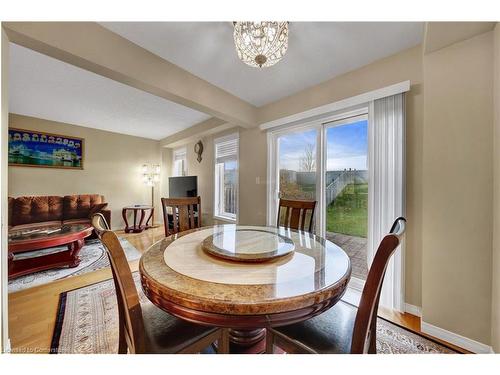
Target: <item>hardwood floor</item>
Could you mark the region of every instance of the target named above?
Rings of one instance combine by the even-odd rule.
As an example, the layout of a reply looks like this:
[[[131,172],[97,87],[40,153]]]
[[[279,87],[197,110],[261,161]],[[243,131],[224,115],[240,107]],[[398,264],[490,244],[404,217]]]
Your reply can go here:
[[[109,268],[69,278],[9,294],[9,331],[11,342],[11,349],[13,353],[49,353],[50,345],[54,328],[60,293],[96,283],[113,277]],[[164,237],[164,227],[157,227],[138,234],[126,234],[122,231],[117,231],[118,236],[125,238],[140,251],[144,251],[155,242]],[[137,271],[139,260],[130,262],[131,271]]]
[[[108,279],[112,277],[110,269],[108,268],[69,278],[9,294],[9,330],[12,353],[49,353],[50,345],[54,328],[60,293],[78,288]],[[116,231],[119,236],[125,238],[140,251],[144,251],[155,242],[164,237],[164,230],[161,226],[136,234],[126,234],[122,231]],[[404,327],[421,334],[420,327],[420,318],[410,314],[381,309],[379,315]],[[132,271],[137,271],[139,260],[130,262]],[[467,352],[462,349],[446,343],[458,351]]]

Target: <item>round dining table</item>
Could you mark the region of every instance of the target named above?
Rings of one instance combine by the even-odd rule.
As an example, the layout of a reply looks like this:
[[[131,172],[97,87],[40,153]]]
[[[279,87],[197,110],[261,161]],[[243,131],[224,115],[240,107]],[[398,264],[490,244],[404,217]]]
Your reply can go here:
[[[351,274],[351,264],[348,256],[340,247],[325,239],[309,233],[281,227],[226,225],[217,225],[210,227],[204,227],[177,233],[155,243],[142,255],[139,267],[143,291],[149,300],[164,311],[187,321],[208,326],[228,328],[232,350],[243,351],[249,347],[264,347],[265,328],[285,325],[303,321],[324,312],[338,302],[346,290]]]

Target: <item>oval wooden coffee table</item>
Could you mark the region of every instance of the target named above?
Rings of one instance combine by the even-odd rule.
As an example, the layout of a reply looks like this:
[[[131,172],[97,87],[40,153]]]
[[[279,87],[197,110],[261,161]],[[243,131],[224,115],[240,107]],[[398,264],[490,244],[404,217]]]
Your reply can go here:
[[[339,247],[331,242],[316,236],[283,228],[224,225],[195,229],[170,236],[154,244],[142,256],[140,262],[141,283],[145,294],[154,304],[173,315],[188,321],[204,325],[229,328],[231,343],[243,346],[251,346],[264,340],[265,328],[290,324],[308,319],[325,311],[339,301],[345,291],[351,275],[351,265],[347,254]],[[203,249],[202,242],[211,236],[218,239],[215,246],[228,251],[257,254],[261,257],[266,253],[277,255],[274,247],[279,247],[291,240],[294,250],[268,260],[241,262],[219,257]]]
[[[88,224],[73,224],[71,225],[61,225],[41,227],[34,229],[15,230],[9,233],[8,244],[8,256],[9,264],[8,269],[9,279],[48,269],[66,267],[77,267],[80,262],[79,253],[84,244],[84,239],[92,234],[93,228]],[[54,247],[67,244],[68,250],[50,253],[30,258],[15,259],[15,254]]]

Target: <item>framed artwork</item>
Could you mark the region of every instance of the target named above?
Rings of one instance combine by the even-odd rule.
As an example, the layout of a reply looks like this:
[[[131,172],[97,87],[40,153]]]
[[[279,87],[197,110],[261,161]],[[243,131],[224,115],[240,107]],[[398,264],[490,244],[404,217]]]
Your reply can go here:
[[[9,137],[8,142],[9,146],[8,157],[9,166],[45,167],[52,168],[77,169],[83,169],[84,155],[84,139],[56,134],[19,129],[9,128]]]

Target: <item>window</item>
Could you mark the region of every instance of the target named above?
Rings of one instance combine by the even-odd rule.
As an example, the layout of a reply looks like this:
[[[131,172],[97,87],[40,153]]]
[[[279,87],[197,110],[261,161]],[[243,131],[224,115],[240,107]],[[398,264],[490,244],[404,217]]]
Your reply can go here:
[[[214,215],[225,220],[236,221],[237,217],[238,201],[238,144],[238,133],[226,137],[220,138],[215,140],[215,190]]]
[[[187,153],[185,146],[184,148],[177,149],[173,151],[173,176],[185,176],[187,173],[186,169],[187,161],[186,159]]]

